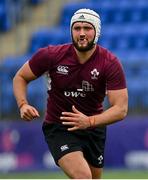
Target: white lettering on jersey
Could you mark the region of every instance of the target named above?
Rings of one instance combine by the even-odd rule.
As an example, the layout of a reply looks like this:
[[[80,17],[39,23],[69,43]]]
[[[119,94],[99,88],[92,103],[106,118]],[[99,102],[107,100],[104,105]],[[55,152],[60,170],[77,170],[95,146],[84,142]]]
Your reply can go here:
[[[71,97],[69,96],[74,97],[85,97],[87,95],[83,92],[73,91],[64,91],[64,95],[68,97]]]

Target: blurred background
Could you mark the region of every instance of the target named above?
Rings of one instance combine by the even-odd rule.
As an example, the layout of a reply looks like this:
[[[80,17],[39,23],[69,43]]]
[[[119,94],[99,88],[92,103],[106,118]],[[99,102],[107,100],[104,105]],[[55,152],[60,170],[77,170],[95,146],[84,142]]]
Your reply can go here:
[[[20,119],[18,109],[13,95],[12,86],[12,79],[19,68],[41,47],[51,44],[56,45],[71,42],[69,27],[70,19],[73,13],[80,8],[91,8],[100,14],[102,22],[102,29],[99,44],[116,54],[123,64],[127,80],[129,95],[129,112],[127,118],[123,121],[108,127],[108,131],[105,154],[105,169],[103,178],[148,178],[148,85],[148,7],[148,0],[120,0],[120,4],[118,0],[0,0],[0,178],[15,177],[26,177],[23,173],[30,173],[28,177],[43,178],[66,178],[55,165],[46,144],[45,145],[41,128],[46,102],[46,87],[44,77],[39,78],[31,83],[28,89],[28,101],[37,108],[41,114],[41,118],[30,123],[25,122]]]

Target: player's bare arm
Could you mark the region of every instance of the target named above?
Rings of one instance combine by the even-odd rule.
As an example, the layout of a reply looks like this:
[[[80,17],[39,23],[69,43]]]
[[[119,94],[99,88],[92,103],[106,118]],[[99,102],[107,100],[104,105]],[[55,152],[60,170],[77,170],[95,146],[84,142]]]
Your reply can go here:
[[[127,89],[125,88],[126,89],[116,90],[110,90],[107,92],[110,105],[110,108],[105,111],[101,114],[88,117],[79,111],[73,106],[72,108],[73,112],[63,112],[61,117],[60,118],[63,122],[64,125],[69,125],[73,126],[72,128],[68,128],[69,131],[80,129],[85,129],[89,127],[102,126],[114,123],[123,119],[124,119],[127,114],[128,104],[128,98]]]
[[[34,107],[29,105],[26,96],[27,86],[29,82],[37,78],[33,73],[30,68],[28,63],[29,62],[25,63],[19,71],[18,71],[13,80],[13,86],[14,94],[16,98],[18,106],[20,110],[20,114],[22,119],[29,121],[37,117],[39,117],[39,113],[38,112]]]
[[[107,125],[114,123],[123,119],[126,117],[128,109],[128,95],[126,87],[125,89],[115,90],[109,90],[107,93],[108,99],[110,104],[110,108],[109,108],[101,114],[92,117],[96,118],[95,119],[95,122],[96,126],[100,126]]]

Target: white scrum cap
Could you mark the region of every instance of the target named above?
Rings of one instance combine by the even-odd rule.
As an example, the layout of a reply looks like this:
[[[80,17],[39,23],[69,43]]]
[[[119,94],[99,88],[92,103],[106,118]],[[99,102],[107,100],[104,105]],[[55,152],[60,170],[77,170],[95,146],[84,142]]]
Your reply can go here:
[[[95,11],[88,9],[81,9],[77,10],[74,14],[71,19],[70,28],[72,28],[72,25],[76,22],[87,22],[93,25],[95,29],[96,33],[94,41],[95,45],[96,44],[100,35],[101,27],[101,22],[99,14],[98,15]]]

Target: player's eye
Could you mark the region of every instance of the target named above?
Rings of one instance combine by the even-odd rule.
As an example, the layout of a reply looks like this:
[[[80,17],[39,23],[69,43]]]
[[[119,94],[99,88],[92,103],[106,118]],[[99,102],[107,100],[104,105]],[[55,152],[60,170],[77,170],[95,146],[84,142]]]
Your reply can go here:
[[[86,31],[93,29],[93,28],[89,26],[85,26],[84,29],[84,30],[88,30]]]
[[[73,28],[74,30],[79,31],[80,31],[81,28],[78,26],[77,26]]]

